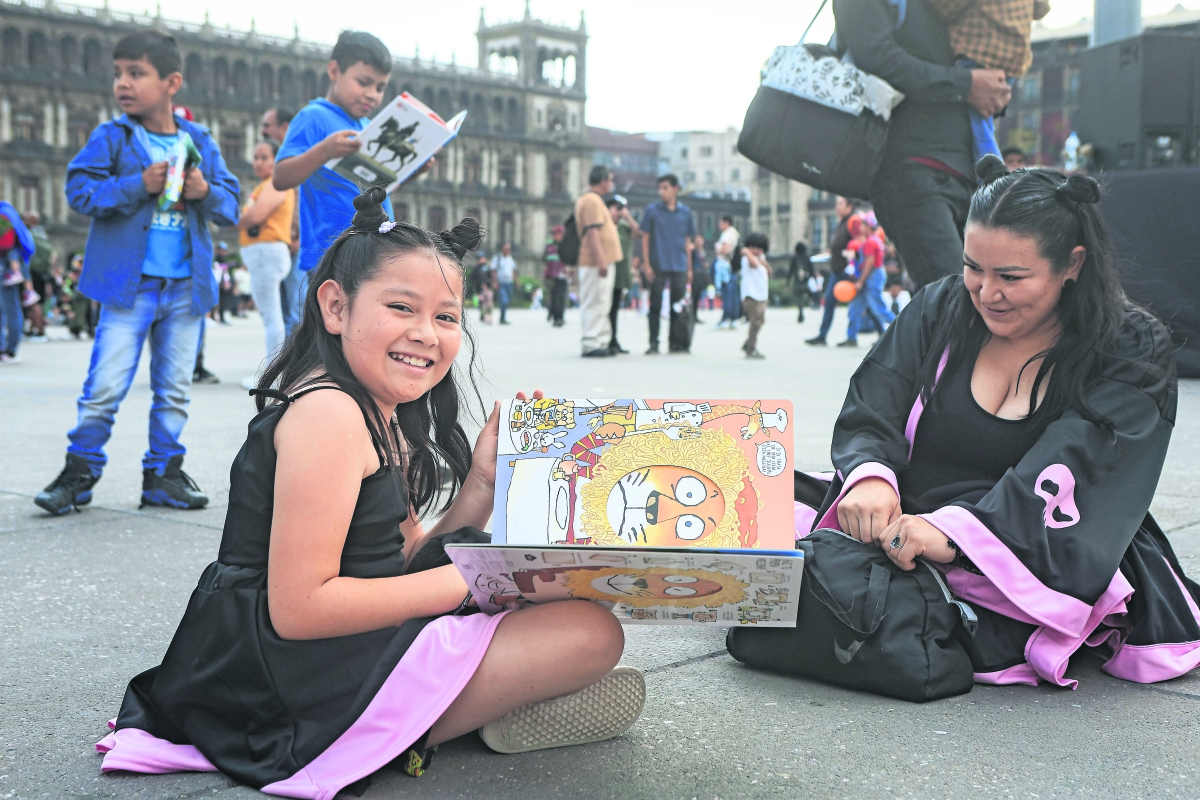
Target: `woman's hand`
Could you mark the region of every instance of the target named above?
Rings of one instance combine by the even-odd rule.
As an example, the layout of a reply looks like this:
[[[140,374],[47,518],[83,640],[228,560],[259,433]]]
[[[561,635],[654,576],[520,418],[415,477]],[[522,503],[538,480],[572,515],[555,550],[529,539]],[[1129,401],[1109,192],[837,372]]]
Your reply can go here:
[[[900,499],[890,483],[883,479],[873,477],[858,481],[840,501],[837,509],[838,521],[842,531],[865,543],[877,543],[885,530],[901,516]]]
[[[487,487],[494,490],[496,475],[500,406],[501,402],[497,401],[483,429],[480,433],[473,453],[471,473]],[[540,390],[535,390],[531,399],[543,399],[544,393]],[[517,392],[516,399],[523,401],[530,399],[524,392]]]
[[[896,565],[907,572],[915,567],[915,559],[921,557],[940,563],[948,563],[954,560],[958,551],[951,546],[949,538],[936,527],[919,516],[903,514],[883,530],[879,539],[880,546]]]

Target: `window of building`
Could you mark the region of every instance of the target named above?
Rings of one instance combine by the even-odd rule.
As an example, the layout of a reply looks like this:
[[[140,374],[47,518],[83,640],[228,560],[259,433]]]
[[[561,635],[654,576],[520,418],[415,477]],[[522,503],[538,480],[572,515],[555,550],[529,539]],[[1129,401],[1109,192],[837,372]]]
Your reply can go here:
[[[715,182],[715,174],[713,170],[706,170],[705,175],[705,179],[706,183],[711,184]]]
[[[1041,72],[1028,72],[1021,80],[1021,97],[1023,102],[1030,103],[1035,103],[1039,101],[1041,97]]]
[[[761,166],[757,166],[757,179],[760,184],[769,184],[772,172]]]
[[[499,229],[500,235],[498,241],[501,243],[514,241],[515,231],[515,218],[513,212],[502,212],[500,215],[500,222]]]
[[[499,161],[498,178],[500,188],[509,188],[515,186],[515,164],[512,157],[504,157]]]
[[[687,147],[683,147],[680,151],[680,157],[683,158],[687,158],[688,156],[688,149]]]
[[[218,93],[224,93],[230,91],[229,78],[229,69],[228,62],[223,58],[217,58],[213,64],[213,76],[214,74],[213,87],[214,91]]]
[[[37,130],[36,121],[33,115],[27,114],[16,114],[14,122],[14,132],[17,139],[32,141],[37,139]]]
[[[503,129],[504,115],[504,102],[502,98],[493,98],[491,110],[491,119],[493,130],[499,131]]]
[[[273,98],[275,94],[275,76],[273,67],[269,64],[262,64],[259,68],[258,85],[259,83],[259,97],[264,100]]]
[[[740,174],[740,169],[735,168],[731,170],[731,175],[730,177],[732,181],[736,181],[740,180],[741,175]]]
[[[521,132],[525,129],[523,111],[515,98],[509,98],[506,104],[505,121],[506,128],[510,131],[515,132]]]
[[[184,75],[185,88],[192,91],[201,91],[204,87],[203,62],[201,56],[195,53],[191,53],[187,57],[185,62]]]
[[[811,225],[812,230],[810,236],[811,248],[814,253],[819,252],[824,248],[824,220],[820,217],[813,217]]]
[[[244,160],[244,142],[242,130],[235,126],[222,129],[220,146],[221,154],[227,162],[239,162]]]
[[[1035,132],[1039,130],[1040,126],[1040,113],[1038,109],[1023,109],[1020,115],[1020,128],[1024,130]]]
[[[80,71],[79,50],[77,42],[73,37],[67,36],[62,39],[59,46],[60,52],[60,62],[62,71],[66,73],[77,73]]]
[[[290,67],[282,66],[278,73],[278,92],[281,99],[291,103],[296,103],[296,83],[294,75]]]
[[[237,60],[234,65],[232,75],[232,91],[240,97],[248,97],[252,96],[253,88],[251,84],[249,67],[243,60]]]
[[[1064,99],[1068,102],[1077,102],[1080,88],[1080,68],[1076,66],[1068,66],[1064,68]]]
[[[9,28],[4,31],[3,38],[3,64],[5,68],[17,68],[22,64],[21,43],[21,33],[15,28]]]
[[[565,182],[565,172],[563,163],[560,161],[553,161],[549,163],[548,176],[548,188],[550,192],[556,192],[560,193],[566,191]]]
[[[34,176],[22,176],[19,183],[18,210],[24,213],[30,211],[41,211],[41,184],[38,178]]]
[[[684,173],[684,180],[690,183],[696,181],[696,173],[692,171],[689,171]]]
[[[35,31],[28,36],[28,63],[31,68],[40,69],[47,69],[50,64],[49,48],[45,35],[37,31]]]
[[[481,157],[478,153],[474,153],[467,156],[464,162],[464,183],[471,186],[477,185],[482,183],[482,161]]]
[[[408,203],[400,202],[396,202],[393,204],[395,215],[395,219],[398,221],[411,221],[411,210]]]
[[[713,153],[713,148],[710,146],[703,146],[699,148],[699,157],[704,158],[708,157],[712,157]]]
[[[428,223],[427,228],[432,231],[440,231],[446,229],[447,225],[447,220],[446,209],[440,205],[434,205],[429,208],[428,213]]]
[[[103,75],[107,66],[105,63],[102,48],[99,42],[95,39],[89,39],[85,41],[83,51],[83,68],[86,75],[96,77]]]
[[[318,92],[317,85],[317,78],[316,73],[312,70],[306,70],[302,76],[301,87],[302,91],[301,102],[307,102],[316,97]]]

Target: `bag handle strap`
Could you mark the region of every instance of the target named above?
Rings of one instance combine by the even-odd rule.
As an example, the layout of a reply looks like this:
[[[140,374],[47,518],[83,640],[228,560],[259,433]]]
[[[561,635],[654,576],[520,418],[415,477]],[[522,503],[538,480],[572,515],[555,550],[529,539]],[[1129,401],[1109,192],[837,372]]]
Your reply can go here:
[[[810,30],[825,7],[828,4],[829,0],[822,0],[821,3],[809,24],[805,29],[797,45],[799,45],[804,43]]]
[[[890,581],[890,573],[888,569],[878,564],[871,564],[867,593],[859,621],[852,619],[851,614],[853,607],[849,609],[841,607],[827,587],[824,577],[818,566],[819,559],[814,557],[810,559],[806,549],[805,577],[808,581],[814,597],[826,607],[839,621],[858,634],[864,637],[872,635],[880,625],[886,609],[886,602]]]

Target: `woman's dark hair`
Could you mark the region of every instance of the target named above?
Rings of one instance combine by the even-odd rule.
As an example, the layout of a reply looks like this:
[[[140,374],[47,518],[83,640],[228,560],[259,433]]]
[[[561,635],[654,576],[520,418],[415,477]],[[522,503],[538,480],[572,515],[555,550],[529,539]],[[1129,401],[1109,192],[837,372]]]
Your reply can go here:
[[[1107,227],[1098,209],[1102,189],[1094,178],[1078,174],[1070,176],[1048,168],[1022,168],[1009,173],[997,155],[987,155],[975,165],[981,184],[972,197],[966,224],[1008,231],[1015,235],[1033,239],[1055,275],[1067,270],[1073,250],[1081,245],[1087,252],[1076,281],[1066,282],[1057,306],[1061,331],[1054,345],[1030,358],[1025,367],[1042,358],[1031,389],[1029,414],[1034,413],[1041,384],[1052,369],[1055,376],[1041,405],[1056,416],[1070,406],[1090,421],[1112,430],[1112,422],[1088,408],[1084,395],[1086,387],[1109,362],[1129,360],[1116,351],[1126,312],[1132,307],[1122,289]],[[948,350],[947,370],[975,357],[989,336],[988,328],[976,309],[960,275],[948,297],[943,323],[936,333],[920,391],[926,403],[935,388],[941,355]],[[1153,372],[1154,366],[1138,361],[1142,368]]]
[[[266,137],[255,145],[256,148],[258,144],[266,144],[271,150],[273,155],[277,155],[280,147],[280,143],[272,138]]]
[[[382,205],[388,194],[383,186],[369,187],[354,199],[355,214],[350,227],[332,244],[310,276],[300,324],[257,382],[259,390],[276,386],[291,393],[331,381],[355,400],[364,413],[373,445],[393,470],[402,464],[411,505],[417,514],[436,503],[442,481],[440,462],[450,470],[451,487],[442,509],[447,509],[470,470],[472,455],[470,444],[458,418],[467,400],[459,386],[458,365],[452,366],[443,379],[428,392],[415,400],[398,405],[391,419],[385,419],[373,399],[352,372],[343,352],[341,337],[327,332],[317,296],[322,283],[335,280],[352,303],[361,285],[374,277],[385,259],[407,253],[423,251],[434,256],[444,270],[450,269],[462,278],[462,257],[477,247],[485,234],[477,220],[469,216],[451,230],[434,233],[407,222],[391,223]],[[476,400],[482,405],[475,378],[475,342],[463,316],[463,329],[471,351],[465,373]],[[259,411],[265,407],[266,399],[260,395],[256,400]]]

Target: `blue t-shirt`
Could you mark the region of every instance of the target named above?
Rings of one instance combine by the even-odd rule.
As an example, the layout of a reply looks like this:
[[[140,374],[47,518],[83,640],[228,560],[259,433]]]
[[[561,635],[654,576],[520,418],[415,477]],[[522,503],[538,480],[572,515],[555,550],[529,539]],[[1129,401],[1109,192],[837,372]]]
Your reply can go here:
[[[182,198],[166,211],[155,208],[147,238],[146,256],[142,268],[142,274],[155,277],[178,279],[191,277],[192,271],[191,262],[192,248],[185,203]],[[168,159],[179,138],[179,134],[165,135],[146,131],[149,141],[150,156],[153,163],[159,163]]]
[[[300,246],[298,267],[302,272],[313,269],[328,248],[344,230],[348,228],[354,215],[353,200],[362,191],[356,184],[322,165],[299,186]],[[323,98],[318,98],[303,108],[291,121],[284,141],[276,157],[277,161],[304,154],[331,134],[343,130],[361,130],[369,124],[369,119],[353,119],[343,109]],[[390,217],[394,216],[389,197],[383,207]]]
[[[650,236],[649,254],[652,268],[657,271],[670,272],[686,272],[688,268],[686,241],[697,234],[692,212],[685,204],[677,202],[674,212],[668,211],[662,201],[656,201],[645,208],[640,223],[641,230]]]

